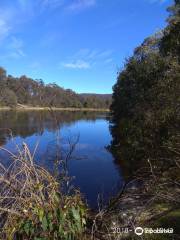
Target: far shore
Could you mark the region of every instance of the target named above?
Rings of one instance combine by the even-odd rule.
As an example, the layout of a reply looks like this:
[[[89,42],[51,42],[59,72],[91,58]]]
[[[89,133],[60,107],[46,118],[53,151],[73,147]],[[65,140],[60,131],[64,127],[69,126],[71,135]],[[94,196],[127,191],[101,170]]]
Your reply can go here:
[[[62,111],[87,111],[91,112],[90,111],[94,112],[98,111],[96,112],[108,112],[111,110],[107,109],[90,108],[65,108],[49,107],[41,107],[25,106],[18,106],[16,107],[12,107],[14,108],[8,107],[0,107],[0,111],[6,110],[21,111],[43,111],[47,110]]]

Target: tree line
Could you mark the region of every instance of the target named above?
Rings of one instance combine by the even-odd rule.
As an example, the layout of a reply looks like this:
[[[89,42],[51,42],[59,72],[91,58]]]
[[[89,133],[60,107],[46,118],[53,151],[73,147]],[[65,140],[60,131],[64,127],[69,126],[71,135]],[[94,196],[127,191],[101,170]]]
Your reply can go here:
[[[169,14],[167,21],[167,26],[162,30],[144,40],[142,44],[135,49],[133,55],[127,59],[123,70],[118,74],[117,81],[113,88],[113,92],[111,110],[111,125],[112,141],[110,147],[111,151],[115,157],[115,162],[121,165],[121,169],[124,169],[123,173],[126,180],[132,179],[137,181],[139,187],[134,191],[134,206],[138,195],[138,205],[134,211],[132,209],[133,228],[135,224],[144,227],[149,227],[149,225],[163,227],[170,227],[174,229],[172,239],[177,239],[180,233],[180,204],[179,197],[180,175],[180,118],[180,14],[180,0],[175,0],[173,5],[168,8]],[[149,237],[144,235],[143,239],[160,239],[152,234]],[[171,239],[169,234],[162,234],[162,239]],[[122,199],[120,195],[117,204],[121,204]],[[129,197],[127,190],[125,196]],[[132,189],[130,199],[133,195]],[[163,210],[162,206],[166,206]]]
[[[91,94],[85,95],[87,94],[78,94],[70,89],[65,89],[59,86],[55,83],[45,84],[42,79],[34,80],[24,75],[18,78],[7,74],[4,68],[0,67],[0,106],[6,106],[15,107],[20,104],[31,106],[42,107],[61,107],[68,108],[66,107],[79,108],[109,108],[111,101],[111,95]]]
[[[112,119],[111,126],[111,131],[113,136],[112,147],[120,158],[123,158],[130,162],[143,160],[144,161],[150,158],[153,159],[172,156],[176,159],[175,150],[179,140],[180,100],[180,30],[180,1],[176,0],[173,6],[167,8],[170,14],[167,20],[167,25],[163,30],[156,33],[156,34],[145,39],[143,43],[134,50],[134,54],[127,60],[123,70],[118,75],[117,81],[113,88],[113,92],[111,110]]]

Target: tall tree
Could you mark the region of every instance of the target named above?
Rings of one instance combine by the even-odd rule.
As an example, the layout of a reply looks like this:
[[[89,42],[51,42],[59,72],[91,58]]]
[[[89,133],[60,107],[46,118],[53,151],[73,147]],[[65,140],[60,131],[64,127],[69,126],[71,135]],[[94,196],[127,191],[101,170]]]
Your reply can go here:
[[[134,55],[128,59],[123,71],[119,73],[117,81],[113,88],[113,99],[111,107],[112,121],[111,129],[113,137],[112,147],[116,152],[118,156],[131,162],[136,161],[145,161],[150,158],[157,159],[167,155],[164,147],[172,143],[172,138],[178,138],[179,107],[180,105],[180,83],[179,46],[180,42],[179,35],[179,7],[179,1],[175,1],[175,3],[171,8],[171,15],[168,21],[168,26],[162,31],[148,38],[134,51]]]

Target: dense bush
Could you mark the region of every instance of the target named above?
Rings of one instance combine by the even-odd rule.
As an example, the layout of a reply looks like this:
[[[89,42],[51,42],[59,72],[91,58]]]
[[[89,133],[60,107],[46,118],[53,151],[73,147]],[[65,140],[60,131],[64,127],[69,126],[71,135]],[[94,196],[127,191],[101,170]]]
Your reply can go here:
[[[2,105],[3,106],[15,107],[17,104],[17,98],[14,92],[11,90],[7,88],[3,89],[3,90],[1,94],[1,100],[0,102]]]
[[[174,235],[164,234],[160,236],[149,234],[142,235],[142,239],[178,239],[180,231],[180,222],[179,215],[180,204],[179,197],[180,175],[180,134],[179,130],[180,114],[180,34],[180,1],[176,0],[173,6],[169,8],[170,14],[167,27],[165,29],[146,39],[140,46],[135,49],[133,56],[127,60],[123,70],[119,74],[116,83],[113,88],[113,92],[111,110],[111,130],[113,138],[112,143],[110,147],[115,156],[115,160],[121,163],[121,168],[124,168],[123,174],[129,179],[138,180],[141,184],[137,184],[138,188],[134,190],[135,197],[133,197],[133,190],[124,191],[116,201],[117,206],[121,206],[121,201],[125,198],[127,207],[133,205],[133,209],[128,209],[126,218],[128,223],[132,222],[132,229],[134,226],[149,227],[174,228]],[[123,239],[135,239],[138,237],[131,234]],[[118,219],[116,213],[114,219]]]
[[[169,157],[173,158],[173,153],[167,153],[168,146],[172,139],[179,139],[179,131],[178,124],[179,120],[180,92],[180,69],[179,60],[180,36],[179,32],[180,26],[180,2],[175,0],[175,4],[169,9],[171,14],[168,20],[168,25],[164,30],[144,40],[143,44],[134,50],[134,55],[127,60],[124,70],[120,72],[116,83],[113,88],[113,101],[111,106],[112,120],[111,130],[113,135],[112,148],[121,158],[131,162],[135,161],[140,163],[144,162],[148,159],[160,159]]]

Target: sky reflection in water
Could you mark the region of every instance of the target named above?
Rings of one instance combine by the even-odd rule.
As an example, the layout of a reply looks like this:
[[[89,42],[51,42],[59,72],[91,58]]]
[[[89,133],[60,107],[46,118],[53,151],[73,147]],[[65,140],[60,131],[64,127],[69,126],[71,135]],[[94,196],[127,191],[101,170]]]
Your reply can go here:
[[[65,154],[69,151],[69,145],[68,141],[73,142],[79,138],[78,142],[71,158],[68,162],[68,170],[70,176],[75,176],[73,182],[74,186],[79,188],[87,200],[87,201],[91,207],[97,207],[97,200],[99,193],[103,198],[104,202],[107,202],[109,198],[119,190],[122,183],[122,178],[120,168],[115,165],[113,157],[105,148],[111,142],[111,136],[109,130],[109,123],[106,114],[98,113],[58,112],[56,113],[57,125],[55,125],[50,113],[46,112],[24,112],[20,113],[14,112],[0,112],[0,144],[4,146],[10,150],[15,152],[14,148],[14,144],[22,145],[22,142],[26,142],[32,152],[38,142],[38,148],[35,155],[35,158],[37,162],[52,171],[54,163],[57,131],[59,131],[61,140],[61,147]],[[0,157],[1,161],[8,163],[8,157],[4,152],[0,151]],[[14,137],[13,142],[9,135],[9,130],[6,128],[11,129]]]

